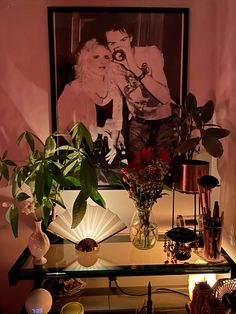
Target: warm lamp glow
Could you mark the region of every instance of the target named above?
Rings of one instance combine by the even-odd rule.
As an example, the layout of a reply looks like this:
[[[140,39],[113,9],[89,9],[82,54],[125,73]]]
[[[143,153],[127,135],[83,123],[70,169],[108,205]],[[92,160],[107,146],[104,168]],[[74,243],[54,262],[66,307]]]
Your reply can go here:
[[[195,274],[193,275],[189,275],[189,281],[188,279],[189,285],[188,283],[189,296],[190,300],[192,300],[192,296],[194,288],[195,288],[195,284],[199,283],[200,282],[207,282],[211,287],[215,284],[217,280],[216,278],[216,274]],[[197,259],[196,264],[205,264],[206,262],[202,260],[198,260]]]
[[[62,214],[58,215],[58,216],[54,221],[49,224],[48,230],[53,233],[76,244],[77,244],[82,240],[89,238],[97,242],[98,243],[123,230],[126,226],[122,220],[114,213],[110,209],[105,209],[99,206],[93,206],[89,204],[87,206],[86,213],[83,219],[76,228],[71,229],[72,221],[72,210],[68,209]]]

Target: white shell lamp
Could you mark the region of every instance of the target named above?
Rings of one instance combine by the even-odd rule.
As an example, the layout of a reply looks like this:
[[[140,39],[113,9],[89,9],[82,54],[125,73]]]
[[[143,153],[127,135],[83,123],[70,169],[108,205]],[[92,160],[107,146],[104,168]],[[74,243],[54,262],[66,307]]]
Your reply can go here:
[[[41,288],[37,288],[39,289],[34,289],[28,296],[25,302],[25,308],[27,313],[30,314],[48,314],[52,306],[52,297],[48,290]]]

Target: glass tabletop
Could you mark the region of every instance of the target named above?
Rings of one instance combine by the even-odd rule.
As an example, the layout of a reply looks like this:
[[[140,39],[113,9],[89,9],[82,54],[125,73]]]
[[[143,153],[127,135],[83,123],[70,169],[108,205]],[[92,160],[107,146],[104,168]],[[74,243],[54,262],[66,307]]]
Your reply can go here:
[[[99,244],[99,250],[91,253],[83,253],[76,250],[75,244],[65,241],[59,243],[51,244],[48,252],[45,256],[47,259],[47,263],[41,266],[37,266],[33,265],[33,261],[28,249],[26,248],[9,272],[9,284],[16,284],[17,280],[74,277],[72,278],[82,277],[106,277],[129,276],[164,275],[190,274],[203,273],[226,273],[230,272],[230,265],[223,256],[220,263],[208,263],[201,258],[197,250],[192,249],[191,256],[188,260],[182,261],[168,262],[167,253],[164,249],[164,239],[159,239],[153,248],[148,250],[141,250],[134,247],[126,234],[118,234]]]

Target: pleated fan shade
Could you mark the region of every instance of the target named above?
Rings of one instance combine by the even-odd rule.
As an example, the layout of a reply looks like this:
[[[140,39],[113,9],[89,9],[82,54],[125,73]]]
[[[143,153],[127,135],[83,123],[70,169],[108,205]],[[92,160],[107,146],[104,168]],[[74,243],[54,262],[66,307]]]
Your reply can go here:
[[[48,226],[48,230],[53,233],[76,244],[82,240],[88,238],[90,238],[94,240],[98,243],[108,238],[126,228],[126,226],[115,213],[108,209],[105,209],[97,205],[95,206],[88,204],[87,206],[86,213],[82,221],[77,227],[73,229],[71,228],[72,222],[72,209],[67,209],[64,213],[60,215]]]

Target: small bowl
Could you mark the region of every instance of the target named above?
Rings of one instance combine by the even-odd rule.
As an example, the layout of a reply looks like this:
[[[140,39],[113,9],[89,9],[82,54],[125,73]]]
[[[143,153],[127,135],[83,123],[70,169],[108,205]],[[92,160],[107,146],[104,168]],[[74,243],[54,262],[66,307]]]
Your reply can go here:
[[[82,304],[78,302],[70,302],[68,303],[67,303],[61,308],[60,313],[61,314],[84,314],[84,308]]]

